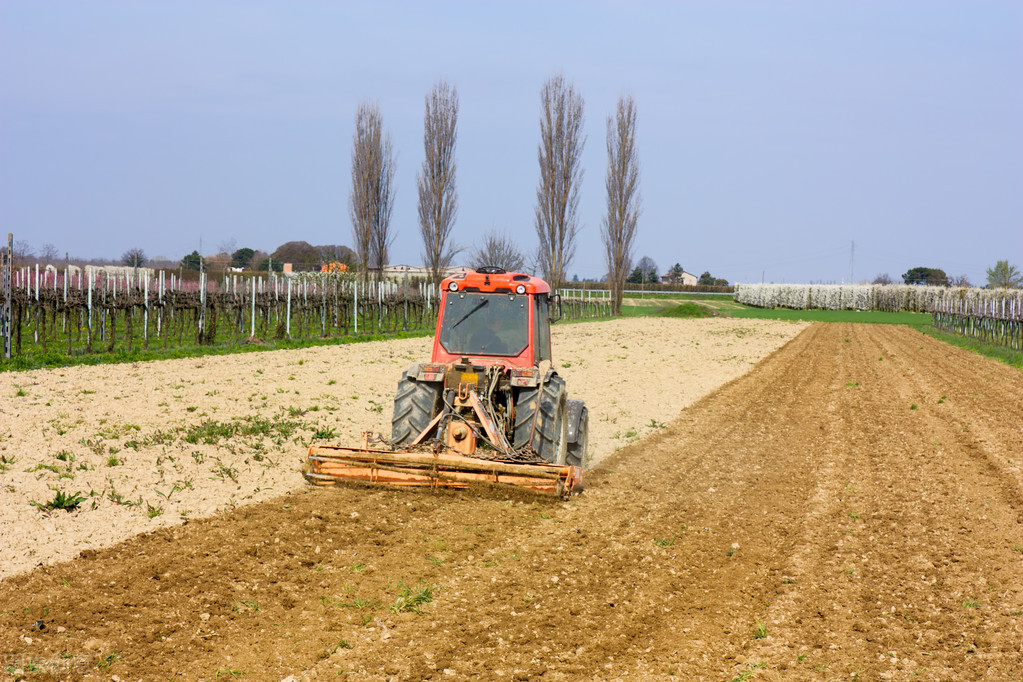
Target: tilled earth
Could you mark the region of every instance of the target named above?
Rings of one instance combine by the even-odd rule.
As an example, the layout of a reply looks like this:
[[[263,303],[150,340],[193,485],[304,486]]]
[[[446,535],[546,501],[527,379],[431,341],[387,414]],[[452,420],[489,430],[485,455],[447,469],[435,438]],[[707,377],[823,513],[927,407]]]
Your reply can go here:
[[[899,326],[813,325],[748,373],[683,411],[676,420],[586,472],[587,492],[565,503],[500,492],[441,493],[349,487],[307,490],[157,532],[0,582],[0,652],[7,675],[37,679],[502,679],[1014,679],[1023,678],[1023,374]],[[651,385],[649,399],[670,388]]]

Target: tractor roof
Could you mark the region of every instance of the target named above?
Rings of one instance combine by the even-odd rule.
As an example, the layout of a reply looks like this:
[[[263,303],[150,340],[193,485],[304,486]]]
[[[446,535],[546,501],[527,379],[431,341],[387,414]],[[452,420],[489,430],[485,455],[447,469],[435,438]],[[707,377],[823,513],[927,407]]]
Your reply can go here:
[[[507,272],[502,269],[493,267],[484,267],[476,270],[460,274],[444,279],[441,286],[444,291],[467,291],[491,293],[513,293],[542,294],[550,292],[550,287],[543,279],[520,273]],[[524,287],[520,291],[519,286]]]

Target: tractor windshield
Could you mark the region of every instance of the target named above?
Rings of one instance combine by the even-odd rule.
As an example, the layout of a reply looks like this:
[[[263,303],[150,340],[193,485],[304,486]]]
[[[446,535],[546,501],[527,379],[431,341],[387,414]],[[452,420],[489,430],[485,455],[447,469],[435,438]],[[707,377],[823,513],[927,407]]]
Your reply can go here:
[[[509,294],[493,294],[473,292],[449,292],[446,297],[439,342],[447,352],[454,355],[495,356],[518,356],[528,345],[528,297]]]

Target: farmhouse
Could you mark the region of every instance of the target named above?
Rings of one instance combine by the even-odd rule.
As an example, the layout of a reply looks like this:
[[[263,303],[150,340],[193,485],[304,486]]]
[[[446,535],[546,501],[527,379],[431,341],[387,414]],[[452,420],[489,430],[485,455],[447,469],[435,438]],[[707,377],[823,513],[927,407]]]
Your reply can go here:
[[[665,284],[679,284],[689,286],[694,286],[698,284],[698,276],[683,270],[681,272],[673,270],[665,274],[660,276],[660,281]]]

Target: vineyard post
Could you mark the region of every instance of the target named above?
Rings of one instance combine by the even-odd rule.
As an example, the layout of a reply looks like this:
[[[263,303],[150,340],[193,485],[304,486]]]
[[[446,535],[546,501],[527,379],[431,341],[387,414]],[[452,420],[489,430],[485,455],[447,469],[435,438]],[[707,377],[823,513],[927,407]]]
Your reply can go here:
[[[291,317],[291,281],[290,278],[287,282],[286,307],[286,335],[289,339],[291,335],[290,327]]]
[[[66,251],[65,258],[65,268],[63,286],[63,301],[64,305],[63,322],[63,328],[69,335],[69,353],[70,351],[70,334],[67,308],[68,290],[69,266],[69,259]]]
[[[354,334],[358,336],[358,285],[357,280],[353,280],[353,312]]]
[[[256,298],[256,277],[253,277],[251,281],[252,283],[252,295],[251,318],[251,329],[250,336],[254,338],[255,336],[255,320]]]
[[[143,333],[144,339],[144,349],[148,351],[148,322],[149,304],[148,291],[149,277],[147,272],[144,277],[143,313],[144,317]]]
[[[158,306],[157,327],[157,333],[158,339],[162,334],[163,310],[163,298],[165,282],[165,274],[163,270],[161,270],[159,280],[159,289],[158,300],[160,305]]]
[[[91,273],[86,273],[87,275],[88,294],[87,303],[88,312],[87,321],[87,352],[92,353],[93,320],[93,306],[92,302],[93,286],[93,278]]]
[[[37,262],[35,265],[35,293],[34,293],[36,304],[34,312],[34,341],[37,345],[39,341],[39,305],[38,307],[40,291],[39,293],[40,286],[39,277],[39,265]]]
[[[72,348],[72,343],[69,314],[67,302],[68,298],[68,285],[69,271],[68,256],[66,252],[65,259],[65,271],[63,287],[63,296],[64,310],[62,316],[62,321],[64,330],[67,335],[67,351],[70,356]]]
[[[0,293],[3,297],[3,303],[0,307],[0,335],[3,339],[4,358],[11,359],[11,344],[13,324],[12,316],[13,310],[12,306],[13,233],[8,233],[8,246],[0,250]]]

